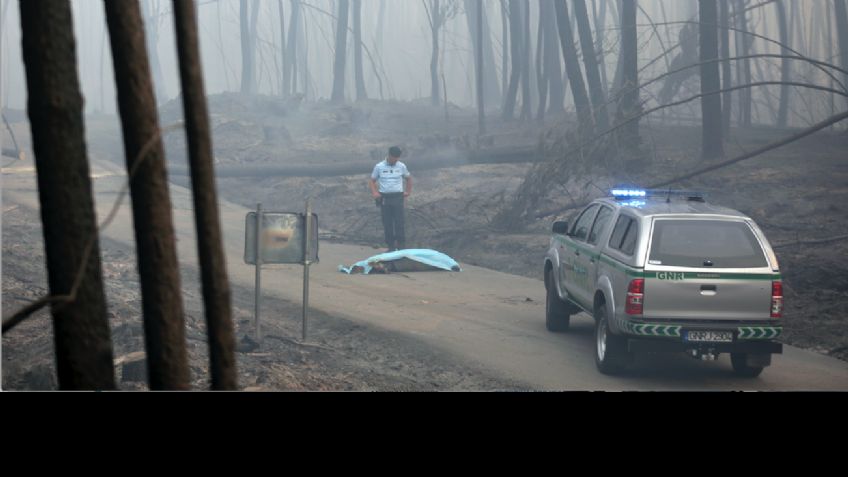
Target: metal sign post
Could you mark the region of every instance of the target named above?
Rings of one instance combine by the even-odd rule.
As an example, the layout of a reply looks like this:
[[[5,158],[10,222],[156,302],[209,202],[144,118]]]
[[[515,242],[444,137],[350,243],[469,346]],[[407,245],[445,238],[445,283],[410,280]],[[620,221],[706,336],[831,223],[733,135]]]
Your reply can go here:
[[[255,335],[255,341],[261,345],[260,320],[261,298],[261,269],[263,254],[262,239],[261,241],[263,220],[262,203],[257,204],[256,219],[255,246]]]
[[[304,240],[304,260],[303,264],[304,268],[303,285],[303,312],[302,335],[302,340],[305,342],[307,338],[307,323],[308,309],[309,287],[309,271],[311,263],[311,259],[312,207],[312,202],[310,197],[306,203],[305,227]]]

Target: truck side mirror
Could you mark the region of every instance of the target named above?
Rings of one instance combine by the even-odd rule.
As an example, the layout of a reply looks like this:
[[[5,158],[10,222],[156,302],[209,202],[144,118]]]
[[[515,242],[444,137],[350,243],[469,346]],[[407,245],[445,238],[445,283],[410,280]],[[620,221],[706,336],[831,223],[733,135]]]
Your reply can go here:
[[[558,221],[553,223],[553,233],[555,234],[566,235],[568,231],[568,222],[566,221]]]

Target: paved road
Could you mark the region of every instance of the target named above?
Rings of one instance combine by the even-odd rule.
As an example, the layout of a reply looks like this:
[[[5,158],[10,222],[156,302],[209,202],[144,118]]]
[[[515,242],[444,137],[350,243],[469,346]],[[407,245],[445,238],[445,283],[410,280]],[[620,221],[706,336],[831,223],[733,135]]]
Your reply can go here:
[[[728,356],[723,356],[716,362],[698,362],[682,355],[657,355],[640,357],[634,370],[625,377],[607,377],[598,373],[593,362],[592,320],[582,314],[572,319],[572,331],[562,334],[548,333],[544,325],[544,285],[539,281],[463,264],[462,273],[433,272],[367,276],[349,276],[336,271],[339,264],[349,264],[378,253],[367,247],[322,243],[320,247],[321,262],[311,268],[311,306],[327,313],[416,337],[460,361],[473,362],[505,378],[519,382],[537,390],[848,390],[848,363],[814,353],[787,346],[783,355],[775,355],[772,366],[755,380],[733,377]],[[243,262],[245,208],[224,201],[222,210],[230,279],[234,283],[252,290],[255,269]],[[180,260],[184,266],[196,266],[195,238],[190,191],[175,185],[172,190]],[[262,281],[264,293],[299,303],[302,297],[302,266],[274,265],[263,270]],[[94,168],[96,196],[99,217],[105,217],[123,183],[123,173],[118,167],[98,163]],[[37,208],[37,196],[32,171],[4,169],[3,186],[8,197],[18,202]],[[132,244],[131,214],[126,202],[114,222],[102,235]],[[318,328],[322,323],[312,320],[309,328]],[[198,284],[183,284],[188,288]],[[266,315],[263,320],[275,319]]]

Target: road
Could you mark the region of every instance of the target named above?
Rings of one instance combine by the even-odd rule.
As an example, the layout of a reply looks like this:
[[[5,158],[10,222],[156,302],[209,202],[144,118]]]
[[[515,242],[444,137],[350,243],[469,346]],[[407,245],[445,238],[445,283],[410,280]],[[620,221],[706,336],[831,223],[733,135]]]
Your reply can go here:
[[[848,363],[786,345],[783,355],[774,355],[772,366],[756,379],[735,378],[727,355],[714,362],[699,362],[682,355],[640,356],[633,370],[624,377],[605,377],[596,370],[593,359],[593,322],[585,313],[572,318],[572,331],[560,334],[547,333],[544,323],[544,287],[541,281],[462,264],[462,273],[434,272],[365,276],[341,274],[337,269],[340,264],[350,264],[379,252],[367,247],[322,243],[320,247],[320,263],[311,267],[310,306],[329,314],[414,337],[458,361],[473,363],[496,375],[525,385],[532,390],[717,390],[848,391]],[[254,267],[243,263],[245,207],[222,201],[221,212],[231,282],[247,289],[253,289]],[[197,267],[191,191],[175,185],[171,189],[181,266]],[[263,294],[301,303],[303,270],[301,266],[275,265],[262,269]],[[102,219],[109,212],[125,179],[122,169],[106,162],[95,162],[93,170],[98,216]],[[32,169],[19,168],[3,169],[3,192],[15,202],[38,209],[35,180]],[[113,224],[101,233],[104,237],[132,244],[131,212],[126,198]],[[322,323],[312,320],[309,329],[320,328]],[[183,283],[186,288],[200,285]]]

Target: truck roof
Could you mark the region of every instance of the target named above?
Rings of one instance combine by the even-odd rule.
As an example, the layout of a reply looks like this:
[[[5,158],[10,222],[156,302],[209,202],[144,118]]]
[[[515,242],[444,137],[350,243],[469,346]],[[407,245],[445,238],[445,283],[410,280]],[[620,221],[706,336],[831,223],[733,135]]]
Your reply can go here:
[[[711,204],[704,202],[673,198],[670,202],[663,198],[656,198],[650,197],[645,199],[640,199],[632,201],[623,201],[610,198],[602,199],[601,202],[616,206],[629,211],[638,216],[642,217],[668,215],[716,215],[742,219],[751,219],[748,216],[736,210]]]

